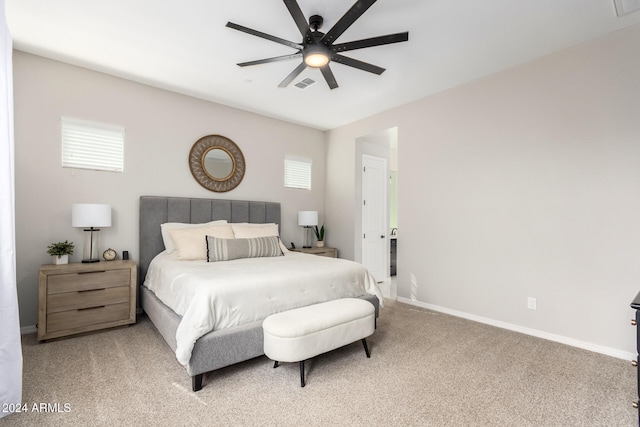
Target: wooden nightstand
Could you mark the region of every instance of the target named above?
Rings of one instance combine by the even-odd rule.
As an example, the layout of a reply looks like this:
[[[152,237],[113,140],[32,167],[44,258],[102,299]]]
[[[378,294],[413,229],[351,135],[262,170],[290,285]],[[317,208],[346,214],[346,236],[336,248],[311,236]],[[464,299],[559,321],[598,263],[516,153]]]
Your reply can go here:
[[[337,248],[325,247],[313,247],[311,248],[296,248],[294,249],[288,248],[292,251],[316,255],[337,258],[338,256],[338,252]]]
[[[39,278],[38,340],[44,340],[135,323],[136,319],[136,294],[137,268],[135,262],[119,260],[117,261],[90,263],[71,263],[64,265],[47,264],[40,267]]]

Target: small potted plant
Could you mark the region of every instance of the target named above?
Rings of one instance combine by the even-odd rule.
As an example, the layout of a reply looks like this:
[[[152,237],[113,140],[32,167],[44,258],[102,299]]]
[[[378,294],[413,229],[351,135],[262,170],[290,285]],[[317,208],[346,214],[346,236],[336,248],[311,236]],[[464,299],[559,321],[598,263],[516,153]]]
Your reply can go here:
[[[316,224],[314,231],[317,239],[316,246],[319,247],[324,247],[324,241],[325,229],[323,224],[320,229]]]
[[[51,243],[48,247],[47,253],[52,256],[53,264],[59,265],[64,264],[68,264],[68,256],[73,254],[74,250],[74,246],[73,242],[69,242],[65,240],[64,242]]]

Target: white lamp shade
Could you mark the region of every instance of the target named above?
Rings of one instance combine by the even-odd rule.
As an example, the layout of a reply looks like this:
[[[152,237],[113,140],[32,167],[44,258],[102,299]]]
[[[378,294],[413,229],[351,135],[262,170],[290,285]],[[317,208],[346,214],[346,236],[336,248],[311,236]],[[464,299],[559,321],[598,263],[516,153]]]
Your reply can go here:
[[[110,205],[104,204],[72,204],[72,227],[111,227],[111,209]]]
[[[298,211],[298,222],[299,226],[318,226],[318,211]]]

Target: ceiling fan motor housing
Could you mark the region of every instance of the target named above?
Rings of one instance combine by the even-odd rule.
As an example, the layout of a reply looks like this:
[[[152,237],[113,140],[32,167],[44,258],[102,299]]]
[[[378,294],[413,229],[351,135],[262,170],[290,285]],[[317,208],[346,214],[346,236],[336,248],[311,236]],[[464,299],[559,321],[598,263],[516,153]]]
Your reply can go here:
[[[309,18],[309,24],[310,28],[314,31],[316,31],[321,28],[322,28],[323,22],[323,18],[318,15],[314,15]]]

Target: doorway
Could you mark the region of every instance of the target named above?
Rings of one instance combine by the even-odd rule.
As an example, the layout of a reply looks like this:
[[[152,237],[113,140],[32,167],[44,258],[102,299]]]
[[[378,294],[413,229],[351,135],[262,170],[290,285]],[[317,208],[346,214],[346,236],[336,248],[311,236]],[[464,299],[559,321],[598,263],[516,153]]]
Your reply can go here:
[[[376,257],[369,253],[365,254],[364,235],[364,226],[363,222],[364,208],[363,201],[364,193],[362,172],[366,156],[376,157],[386,159],[387,164],[384,179],[379,184],[379,190],[384,193],[384,197],[387,201],[385,205],[380,207],[379,211],[384,211],[386,218],[386,223],[378,235],[378,241],[382,240],[379,254],[384,264],[384,271],[374,274],[385,297],[395,299],[395,276],[391,276],[391,238],[397,238],[398,221],[397,216],[397,195],[396,186],[397,173],[398,129],[394,127],[383,131],[357,138],[356,143],[356,185],[355,246],[355,260],[367,265],[362,261]],[[373,267],[367,267],[371,270],[378,269]],[[384,234],[383,240],[379,237]]]

